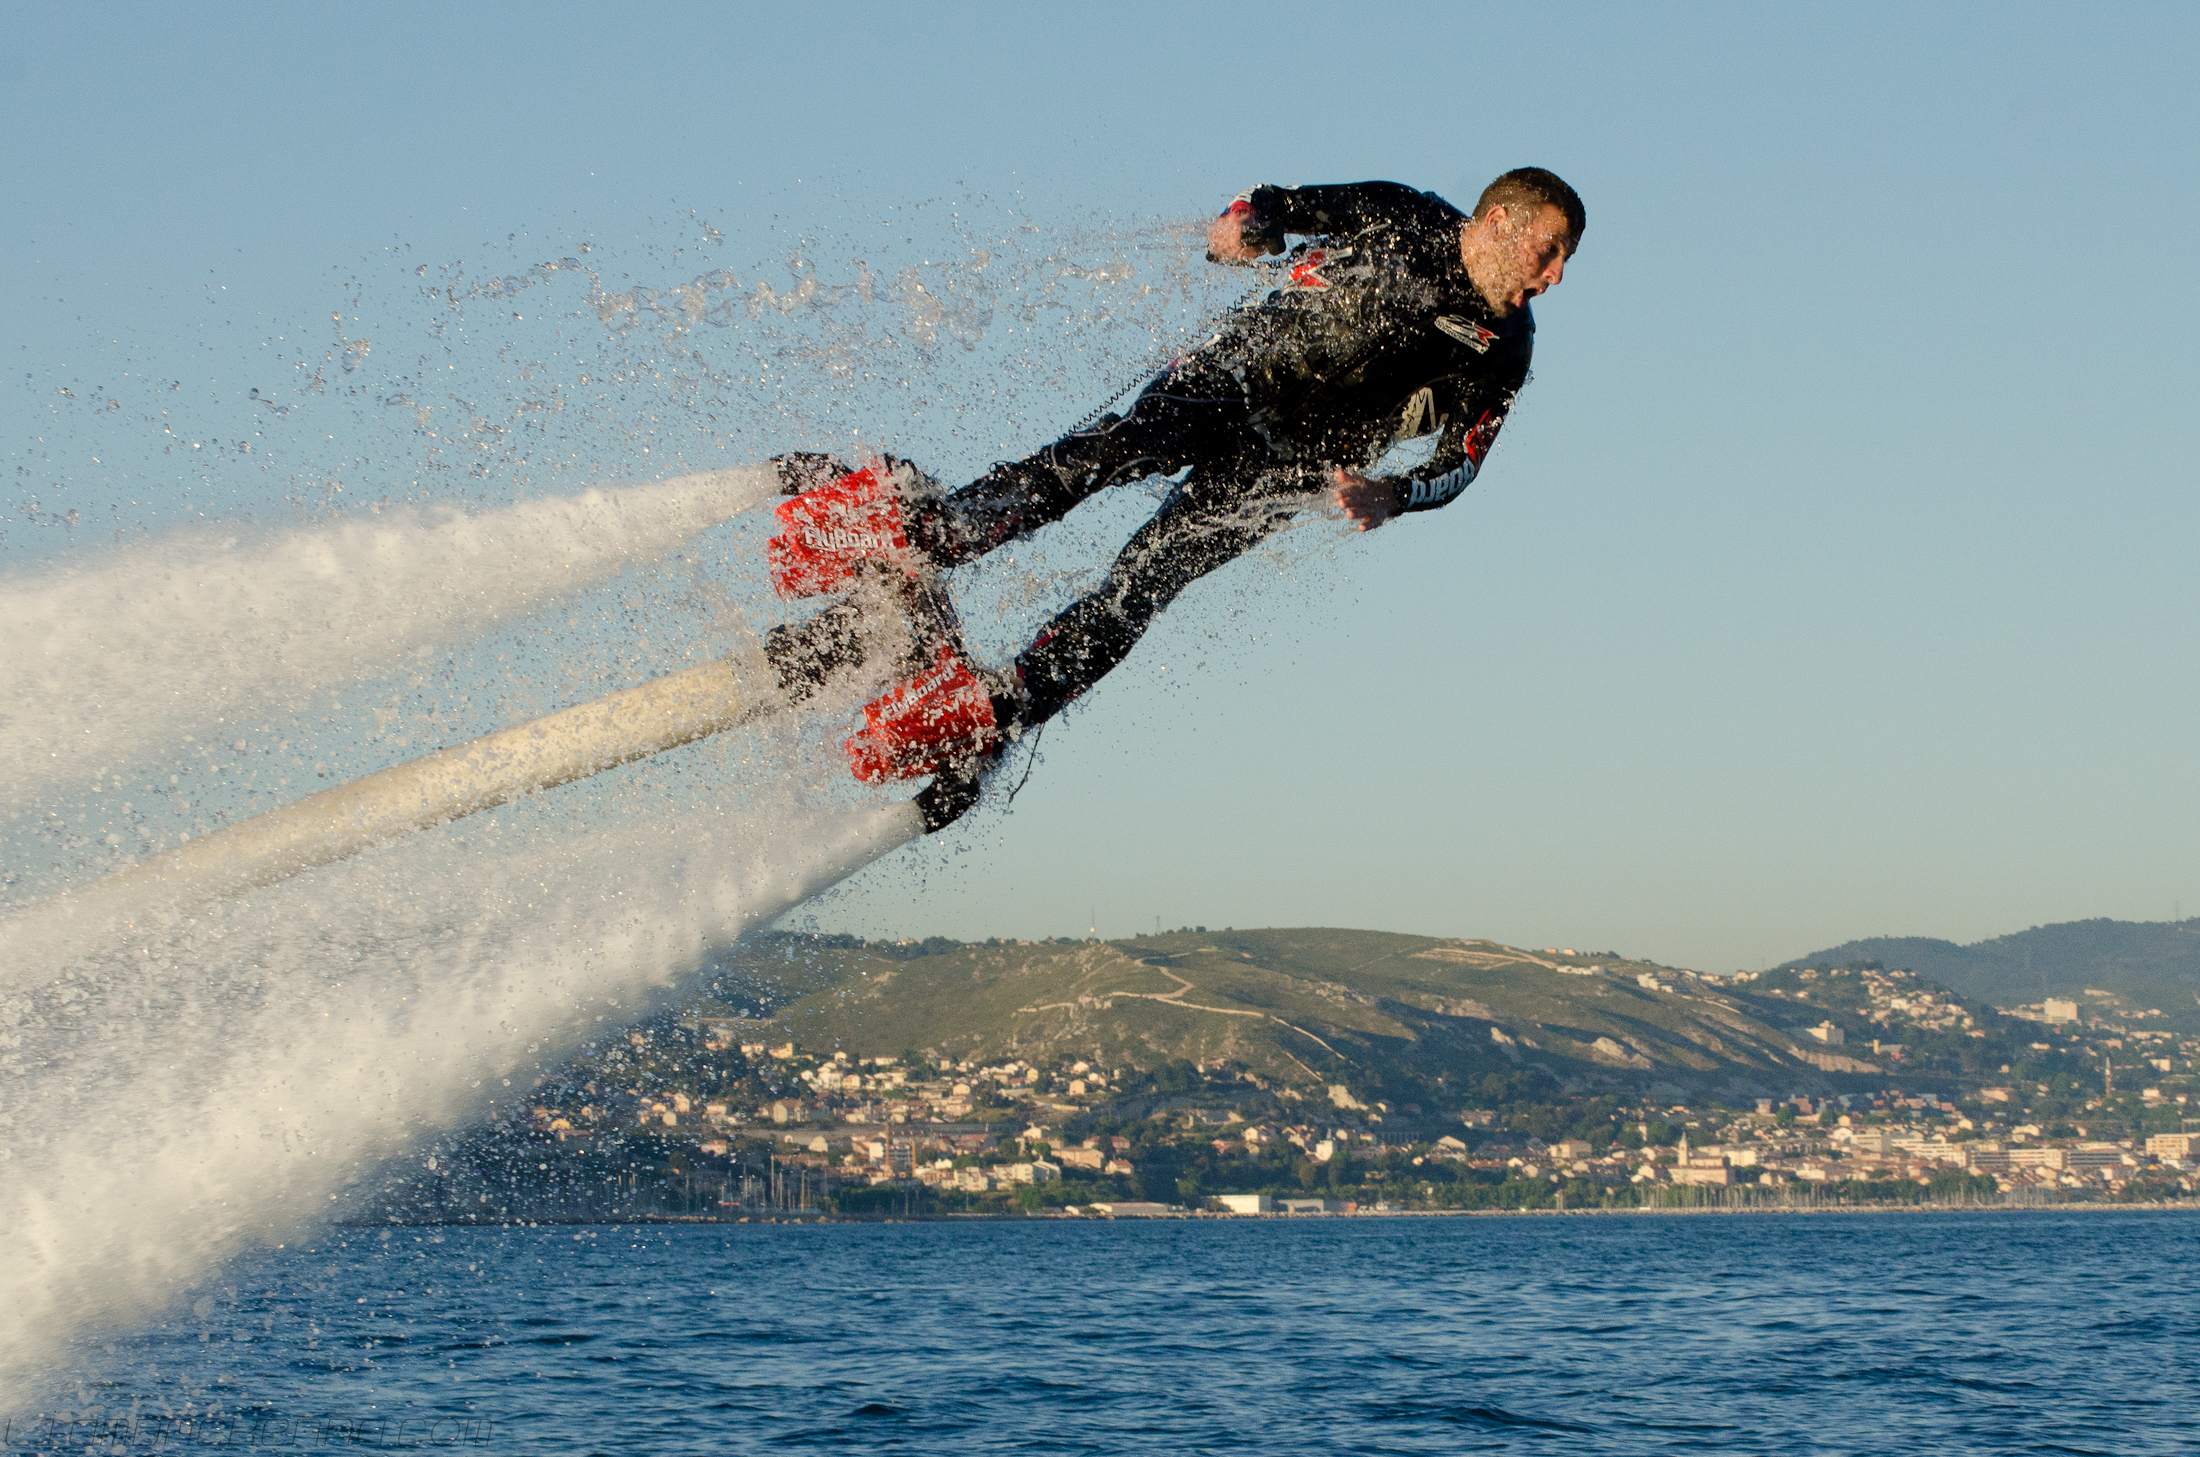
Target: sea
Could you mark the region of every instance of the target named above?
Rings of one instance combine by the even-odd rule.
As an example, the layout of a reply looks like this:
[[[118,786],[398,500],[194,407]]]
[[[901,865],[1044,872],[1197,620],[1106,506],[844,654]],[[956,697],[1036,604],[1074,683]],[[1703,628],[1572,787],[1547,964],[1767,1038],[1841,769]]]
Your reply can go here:
[[[62,1376],[47,1410],[7,1414],[6,1452],[441,1450],[530,1454],[851,1451],[887,1453],[2192,1453],[2200,1450],[2200,1217],[2175,1212],[2051,1210],[1943,1213],[1691,1214],[348,1228],[238,1265],[155,1327],[113,1335]]]

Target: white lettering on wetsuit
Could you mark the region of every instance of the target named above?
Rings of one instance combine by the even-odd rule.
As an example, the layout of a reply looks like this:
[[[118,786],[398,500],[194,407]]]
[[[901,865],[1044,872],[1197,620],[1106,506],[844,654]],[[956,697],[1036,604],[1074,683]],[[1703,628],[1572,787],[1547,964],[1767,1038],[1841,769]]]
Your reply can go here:
[[[1498,337],[1495,332],[1462,316],[1446,315],[1434,319],[1435,327],[1441,332],[1473,349],[1477,354],[1486,354],[1491,344]]]
[[[1409,479],[1404,509],[1411,510],[1444,506],[1464,492],[1477,476],[1480,464],[1487,454],[1502,424],[1503,417],[1498,411],[1486,411],[1466,433],[1462,443],[1463,459],[1458,466],[1431,479]]]
[[[1450,471],[1429,480],[1410,479],[1406,507],[1411,508],[1440,506],[1448,503],[1466,490],[1474,479],[1477,472],[1476,464],[1469,459]]]

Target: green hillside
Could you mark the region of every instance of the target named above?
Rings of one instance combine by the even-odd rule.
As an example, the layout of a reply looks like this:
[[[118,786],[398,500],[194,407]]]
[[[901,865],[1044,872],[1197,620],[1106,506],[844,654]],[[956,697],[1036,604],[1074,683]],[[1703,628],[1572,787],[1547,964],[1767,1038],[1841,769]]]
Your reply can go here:
[[[958,1057],[1151,1068],[1171,1062],[1232,1063],[1284,1085],[1347,1084],[1403,1100],[1413,1090],[1457,1089],[1492,1072],[1536,1066],[1577,1087],[1718,1085],[1783,1093],[1837,1075],[1880,1074],[1869,1047],[1823,1047],[1795,1030],[1825,1014],[1693,973],[1617,956],[1537,952],[1492,943],[1333,928],[1173,933],[1114,942],[930,943],[924,948],[869,947],[846,938],[769,937],[723,974],[721,996],[766,1002],[772,1016],[759,1035],[862,1057],[935,1050]]]
[[[2037,927],[1969,945],[1923,937],[1877,937],[1853,941],[1785,963],[1780,969],[1837,966],[1866,960],[1914,970],[1957,991],[2002,1007],[2039,1003],[2046,996],[2072,998],[2087,1009],[2087,1015],[2114,1018],[2158,1009],[2163,1016],[2143,1019],[2145,1025],[2184,1032],[2200,1031],[2200,918],[2164,923],[2124,922],[2103,918]]]

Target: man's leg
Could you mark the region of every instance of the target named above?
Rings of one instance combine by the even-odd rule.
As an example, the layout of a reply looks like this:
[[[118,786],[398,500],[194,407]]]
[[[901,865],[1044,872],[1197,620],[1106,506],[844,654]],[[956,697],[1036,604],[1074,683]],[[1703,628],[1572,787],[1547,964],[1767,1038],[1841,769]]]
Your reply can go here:
[[[866,726],[846,743],[856,777],[875,783],[937,774],[935,785],[919,798],[929,829],[946,824],[975,801],[978,781],[1003,744],[1021,729],[1044,722],[1123,660],[1152,619],[1191,582],[1233,559],[1289,522],[1316,484],[1316,472],[1261,467],[1267,462],[1233,455],[1217,467],[1203,467],[1175,491],[1118,556],[1102,586],[1060,613],[1003,678],[974,673],[953,644],[943,643],[928,669],[865,707]]]
[[[1124,416],[1109,415],[1020,461],[1000,464],[961,491],[938,497],[932,481],[910,463],[887,457],[855,470],[829,456],[798,454],[778,457],[779,476],[791,497],[775,510],[784,528],[766,544],[769,575],[780,597],[795,599],[843,590],[865,561],[919,576],[965,562],[1059,518],[1109,484],[1240,454],[1253,435],[1248,407],[1235,380],[1196,354],[1148,384]]]
[[[1211,475],[1197,470],[1132,538],[1119,555],[1102,585],[1058,614],[1015,662],[1022,696],[1013,715],[1021,728],[1040,724],[1100,680],[1126,657],[1156,615],[1197,579],[1236,558],[1285,526],[1319,483],[1312,474],[1294,470],[1260,470],[1261,461],[1238,461]]]
[[[931,775],[935,781],[916,799],[929,832],[950,823],[976,801],[984,771],[1019,728],[1044,721],[1124,659],[1155,615],[1192,582],[1281,528],[1318,484],[1315,472],[1274,467],[1252,427],[1242,396],[1207,379],[1197,361],[1150,384],[1126,415],[1071,435],[1026,460],[997,467],[971,486],[946,498],[910,500],[906,545],[941,567],[967,561],[1066,514],[1108,484],[1192,466],[1193,472],[1121,552],[1101,588],[1064,611],[1018,661],[1016,678],[1006,682],[971,670],[954,635],[943,638],[924,671],[865,707],[866,724],[845,744],[856,777],[873,783]]]
[[[1143,390],[1123,416],[1108,415],[1019,461],[999,464],[973,483],[945,497],[913,503],[909,531],[912,542],[939,566],[956,566],[1063,517],[1078,504],[1112,484],[1158,474],[1171,474],[1194,462],[1240,451],[1250,434],[1249,412],[1237,383],[1194,358],[1160,376]]]

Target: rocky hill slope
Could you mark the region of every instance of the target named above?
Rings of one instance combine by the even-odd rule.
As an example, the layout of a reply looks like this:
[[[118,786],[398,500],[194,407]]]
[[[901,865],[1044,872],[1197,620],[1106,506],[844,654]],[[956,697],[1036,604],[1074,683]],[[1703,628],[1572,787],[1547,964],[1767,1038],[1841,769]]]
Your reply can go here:
[[[2038,927],[1968,945],[1924,937],[1875,937],[1853,941],[1784,963],[1780,969],[1835,966],[1868,961],[1909,969],[1971,997],[2006,1007],[2038,1003],[2048,996],[2077,1000],[2091,1019],[2160,1010],[2162,1017],[2145,1019],[2146,1025],[2184,1032],[2200,1031],[2200,918],[2160,923],[2127,922],[2103,918]]]
[[[1534,1065],[1577,1087],[1719,1086],[1781,1094],[1843,1076],[1886,1080],[1870,1044],[1825,1045],[1800,1030],[1824,1013],[1720,979],[1614,955],[1514,948],[1492,942],[1321,928],[1167,934],[1113,942],[934,944],[930,955],[847,943],[847,938],[769,937],[721,976],[721,996],[767,1001],[771,1016],[750,1035],[869,1057],[934,1050],[967,1059],[1086,1060],[1099,1067],[1152,1067],[1168,1062],[1232,1063],[1282,1083],[1429,1088]]]

